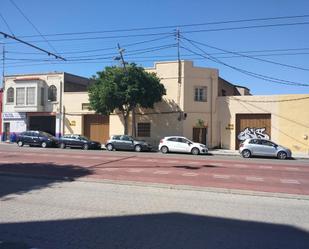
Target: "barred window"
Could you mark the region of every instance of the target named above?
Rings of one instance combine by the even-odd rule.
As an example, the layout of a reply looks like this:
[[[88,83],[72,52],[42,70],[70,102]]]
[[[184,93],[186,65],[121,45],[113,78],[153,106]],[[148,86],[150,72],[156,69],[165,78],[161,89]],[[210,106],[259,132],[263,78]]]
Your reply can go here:
[[[35,103],[35,87],[28,87],[27,90],[27,105],[34,105]]]
[[[56,86],[52,85],[48,88],[48,100],[51,101],[56,101],[57,99],[57,90]]]
[[[92,110],[89,103],[82,103],[82,110],[86,110],[91,111]]]
[[[14,90],[11,86],[9,89],[8,87],[7,94],[7,103],[13,103],[14,101]]]
[[[25,88],[16,88],[16,105],[25,105]]]
[[[195,87],[194,97],[195,101],[204,102],[208,101],[207,100],[207,87]]]
[[[151,125],[150,123],[138,123],[137,126],[137,136],[140,137],[150,137]]]

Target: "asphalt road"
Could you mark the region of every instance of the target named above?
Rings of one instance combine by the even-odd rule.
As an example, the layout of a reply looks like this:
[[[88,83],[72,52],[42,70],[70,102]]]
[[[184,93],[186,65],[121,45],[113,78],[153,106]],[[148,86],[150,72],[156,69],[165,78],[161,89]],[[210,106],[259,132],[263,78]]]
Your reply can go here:
[[[175,186],[184,186],[208,188],[219,190],[227,190],[256,191],[266,193],[287,194],[309,196],[309,160],[288,160],[284,161],[275,159],[245,159],[238,157],[197,156],[173,154],[165,155],[158,153],[113,152],[103,151],[88,151],[69,149],[48,149],[24,147],[20,148],[15,145],[0,145],[0,174],[8,174],[55,178],[60,179],[101,181],[106,180],[112,180],[118,182],[137,182],[147,184],[167,184]]]
[[[237,249],[241,248],[252,249],[309,249],[309,200],[303,200],[221,193],[215,193],[203,191],[172,189],[162,187],[140,186],[77,181],[72,182],[59,180],[3,176],[0,176],[0,242],[0,248],[76,249],[100,249],[104,248],[131,249],[206,249]]]

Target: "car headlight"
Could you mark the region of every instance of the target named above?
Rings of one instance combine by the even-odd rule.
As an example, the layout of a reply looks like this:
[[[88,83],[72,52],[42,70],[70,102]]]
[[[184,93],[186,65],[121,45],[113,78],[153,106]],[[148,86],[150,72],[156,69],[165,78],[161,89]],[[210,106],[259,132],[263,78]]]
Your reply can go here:
[[[206,148],[206,146],[202,144],[199,146],[202,148]]]

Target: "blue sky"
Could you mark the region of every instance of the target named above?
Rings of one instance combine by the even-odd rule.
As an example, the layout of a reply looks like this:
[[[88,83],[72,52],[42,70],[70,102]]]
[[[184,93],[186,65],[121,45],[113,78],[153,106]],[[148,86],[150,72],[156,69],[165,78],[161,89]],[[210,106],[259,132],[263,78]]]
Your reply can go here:
[[[6,22],[0,17],[0,31],[14,35],[52,52],[59,54],[68,60],[63,62],[8,39],[0,38],[0,42],[5,42],[6,56],[5,74],[56,71],[64,71],[88,77],[107,66],[119,64],[112,59],[117,53],[117,42],[126,49],[124,56],[126,60],[149,68],[157,61],[176,59],[177,51],[175,44],[174,27],[157,29],[147,29],[128,31],[114,31],[120,30],[204,23],[266,18],[309,15],[309,2],[305,0],[261,0],[257,1],[235,0],[219,0],[215,1],[197,0],[188,1],[182,0],[131,1],[67,0],[42,0],[13,0],[16,4],[31,21],[49,43],[44,40],[19,12],[9,0],[0,0],[0,13]],[[305,17],[227,23],[180,27],[181,41],[181,58],[191,60],[198,66],[218,68],[221,76],[232,83],[249,87],[253,94],[274,94],[309,93],[309,16]],[[242,55],[227,53],[231,51],[238,52]],[[307,84],[308,86],[300,86],[293,83]],[[282,84],[272,82],[279,80]],[[71,34],[80,32],[84,34]]]

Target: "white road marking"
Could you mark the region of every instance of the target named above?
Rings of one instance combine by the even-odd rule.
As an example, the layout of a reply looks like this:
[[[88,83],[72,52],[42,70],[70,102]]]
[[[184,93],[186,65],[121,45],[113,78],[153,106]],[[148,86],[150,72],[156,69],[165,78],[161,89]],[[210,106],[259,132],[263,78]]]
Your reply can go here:
[[[169,171],[156,171],[152,174],[163,174],[161,175],[165,174],[169,174]]]
[[[274,167],[270,166],[259,166],[260,169],[272,169]]]
[[[104,169],[100,169],[98,170],[107,171],[115,171],[119,169],[117,168],[102,168]]]
[[[188,162],[185,164],[192,165],[199,165],[201,163],[199,162]]]
[[[166,162],[171,163],[176,163],[180,161],[173,160],[169,160]]]
[[[90,157],[86,157],[89,159],[105,159],[103,157],[99,157],[94,156]]]
[[[134,158],[131,158],[127,159],[127,161],[138,161],[140,159]]]
[[[223,166],[223,163],[210,163],[210,165],[215,166]]]
[[[155,159],[147,159],[146,162],[157,162],[157,160]]]
[[[280,182],[286,184],[300,184],[300,182],[296,180],[292,179],[280,179]]]
[[[0,163],[11,163],[8,161],[0,161]]]
[[[242,164],[232,164],[232,166],[239,168],[246,168],[249,166]]]
[[[183,173],[182,176],[187,176],[194,177],[198,175],[197,173]]]
[[[286,170],[293,171],[298,171],[299,169],[300,168],[290,167],[285,167]]]
[[[246,180],[249,181],[253,181],[260,182],[264,181],[264,179],[260,177],[246,177]]]
[[[132,173],[138,173],[144,170],[140,169],[128,169],[127,172]]]
[[[228,175],[213,175],[214,178],[221,179],[228,179],[231,177]]]

